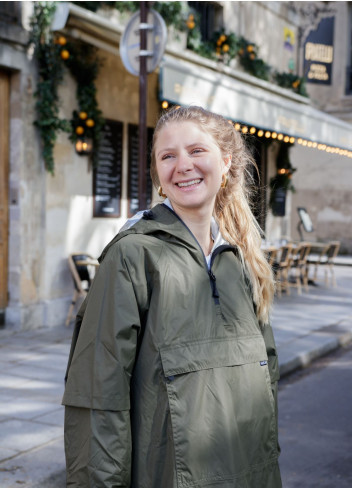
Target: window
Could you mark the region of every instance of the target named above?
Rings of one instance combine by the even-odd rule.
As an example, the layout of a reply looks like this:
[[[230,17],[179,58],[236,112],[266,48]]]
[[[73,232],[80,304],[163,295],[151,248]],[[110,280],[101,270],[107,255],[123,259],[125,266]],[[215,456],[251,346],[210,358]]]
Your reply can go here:
[[[200,24],[200,28],[203,41],[208,41],[212,39],[213,33],[221,28],[222,24],[222,7],[217,4],[212,2],[196,1],[189,1],[188,4],[189,7],[199,14]]]
[[[138,183],[139,179],[139,129],[138,125],[132,124],[128,124],[128,172],[129,170],[128,179],[128,199],[129,203],[128,212],[128,217],[130,217],[140,210],[144,210],[139,208],[139,187]],[[147,168],[146,183],[147,207],[149,208],[151,204],[153,186],[150,174],[150,162],[151,164],[150,150],[152,142],[153,132],[153,128],[147,128]]]
[[[20,14],[20,2],[12,1],[1,1],[0,4],[0,22],[5,23],[17,23],[19,22]]]

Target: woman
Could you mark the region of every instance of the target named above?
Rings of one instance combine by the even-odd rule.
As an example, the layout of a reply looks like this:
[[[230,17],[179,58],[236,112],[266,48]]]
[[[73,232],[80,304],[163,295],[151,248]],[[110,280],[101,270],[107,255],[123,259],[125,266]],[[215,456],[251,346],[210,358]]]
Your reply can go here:
[[[278,461],[276,394],[278,375],[277,355],[268,316],[273,293],[273,281],[271,271],[260,249],[261,239],[259,230],[248,203],[248,167],[252,162],[240,136],[224,118],[197,107],[173,109],[161,117],[155,129],[152,153],[152,177],[165,201],[127,225],[105,249],[100,259],[101,264],[90,291],[78,315],[70,356],[65,394],[65,442],[68,487],[276,487],[281,485]]]

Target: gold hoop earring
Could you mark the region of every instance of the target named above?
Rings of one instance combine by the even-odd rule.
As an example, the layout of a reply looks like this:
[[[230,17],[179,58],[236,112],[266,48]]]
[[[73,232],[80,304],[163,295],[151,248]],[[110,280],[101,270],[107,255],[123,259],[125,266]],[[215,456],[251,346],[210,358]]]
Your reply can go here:
[[[167,197],[166,194],[164,194],[161,186],[158,187],[158,192],[159,196],[165,198]]]
[[[226,188],[226,187],[228,183],[228,178],[227,174],[224,174],[222,177],[221,188]]]

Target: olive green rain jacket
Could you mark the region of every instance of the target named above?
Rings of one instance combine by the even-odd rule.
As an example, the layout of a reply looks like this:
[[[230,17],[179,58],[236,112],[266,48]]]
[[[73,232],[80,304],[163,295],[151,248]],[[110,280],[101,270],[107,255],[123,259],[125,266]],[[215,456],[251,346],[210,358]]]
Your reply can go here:
[[[279,487],[281,483],[278,461],[277,421],[277,381],[279,376],[276,350],[271,327],[258,325],[249,285],[234,247],[227,245],[217,247],[213,254],[209,271],[203,252],[192,233],[173,211],[160,203],[131,228],[118,234],[102,253],[100,266],[89,293],[78,314],[68,366],[66,387],[63,400],[65,407],[65,443],[68,487]]]

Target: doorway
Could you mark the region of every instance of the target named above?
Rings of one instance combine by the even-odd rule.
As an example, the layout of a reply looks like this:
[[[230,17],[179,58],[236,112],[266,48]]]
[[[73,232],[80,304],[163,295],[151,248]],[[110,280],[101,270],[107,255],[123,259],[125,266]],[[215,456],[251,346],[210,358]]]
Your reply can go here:
[[[9,161],[9,98],[10,86],[9,75],[5,72],[0,70],[0,327],[4,326],[5,322],[5,311],[8,300],[8,187]]]

